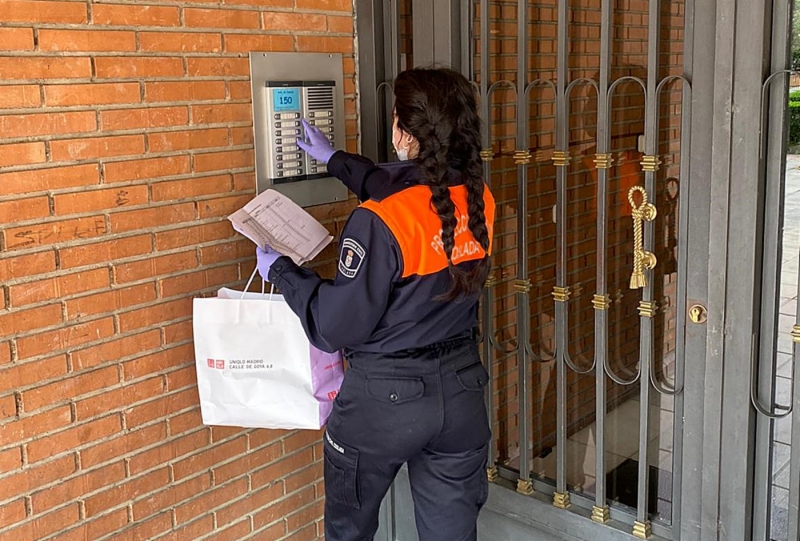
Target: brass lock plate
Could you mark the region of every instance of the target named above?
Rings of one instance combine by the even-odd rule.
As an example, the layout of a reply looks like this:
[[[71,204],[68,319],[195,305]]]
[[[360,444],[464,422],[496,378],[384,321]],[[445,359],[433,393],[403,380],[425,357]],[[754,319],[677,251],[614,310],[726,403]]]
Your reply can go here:
[[[694,304],[689,308],[688,313],[690,319],[693,323],[697,324],[701,324],[707,322],[707,309],[702,305],[698,304]]]

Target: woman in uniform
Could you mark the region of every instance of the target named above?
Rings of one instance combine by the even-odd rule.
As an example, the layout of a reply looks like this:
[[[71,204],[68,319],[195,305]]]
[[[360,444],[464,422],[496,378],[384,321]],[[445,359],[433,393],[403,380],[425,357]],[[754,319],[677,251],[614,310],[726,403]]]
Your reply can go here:
[[[379,166],[361,156],[334,150],[323,133],[304,122],[306,140],[298,140],[299,145],[358,196],[362,203],[351,215],[341,235],[338,271],[334,280],[326,280],[271,250],[257,250],[259,272],[279,288],[289,306],[298,315],[312,344],[325,351],[344,350],[349,366],[324,434],[325,524],[327,541],[372,541],[378,526],[379,506],[401,466],[407,463],[420,541],[475,541],[477,516],[487,497],[486,458],[491,434],[482,394],[489,377],[479,357],[476,339],[479,297],[489,272],[495,201],[483,181],[480,155],[480,124],[473,87],[462,75],[448,69],[415,69],[402,72],[395,81],[393,143],[401,163]]]

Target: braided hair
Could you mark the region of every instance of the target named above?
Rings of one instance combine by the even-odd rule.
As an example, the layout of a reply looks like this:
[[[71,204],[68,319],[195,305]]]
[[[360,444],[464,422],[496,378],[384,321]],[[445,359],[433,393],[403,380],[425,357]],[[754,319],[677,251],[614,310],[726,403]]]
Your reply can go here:
[[[457,221],[448,183],[448,169],[452,168],[460,172],[467,191],[468,213],[468,227],[474,238],[488,255],[490,240],[484,210],[484,185],[480,152],[480,123],[474,89],[465,77],[451,69],[417,68],[401,72],[394,83],[395,111],[399,128],[416,138],[419,144],[419,154],[415,159],[423,174],[423,181],[431,190],[431,203],[440,218],[442,226],[441,236],[451,278],[451,289],[438,298],[445,300],[453,300],[476,294],[484,285],[490,269],[489,255],[479,261],[456,265],[452,263]]]

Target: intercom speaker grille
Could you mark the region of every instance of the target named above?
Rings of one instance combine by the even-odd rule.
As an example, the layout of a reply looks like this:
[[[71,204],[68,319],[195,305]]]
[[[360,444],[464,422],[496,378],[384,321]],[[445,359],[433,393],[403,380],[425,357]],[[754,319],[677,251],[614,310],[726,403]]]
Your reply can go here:
[[[308,108],[310,111],[321,110],[329,110],[334,108],[334,87],[323,87],[321,88],[312,88],[308,89]]]

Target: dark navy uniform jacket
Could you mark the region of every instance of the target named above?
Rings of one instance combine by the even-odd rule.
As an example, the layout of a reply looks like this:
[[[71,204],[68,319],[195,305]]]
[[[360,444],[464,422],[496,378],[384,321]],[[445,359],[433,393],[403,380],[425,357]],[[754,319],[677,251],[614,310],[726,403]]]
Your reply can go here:
[[[328,171],[343,182],[363,202],[351,215],[341,235],[338,271],[334,280],[324,280],[315,272],[298,266],[288,257],[280,257],[269,271],[269,281],[278,287],[291,308],[300,318],[311,343],[320,349],[331,352],[341,349],[366,352],[389,353],[426,346],[471,333],[477,324],[478,294],[456,301],[443,301],[434,299],[450,289],[451,280],[441,238],[441,221],[432,205],[430,188],[421,184],[418,166],[411,161],[379,166],[364,157],[339,151],[329,160]],[[458,221],[452,260],[455,265],[474,265],[487,255],[467,227],[467,192],[457,171],[451,170],[448,179]],[[494,200],[487,186],[484,192],[486,222],[490,237],[493,229],[495,209]]]

